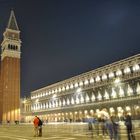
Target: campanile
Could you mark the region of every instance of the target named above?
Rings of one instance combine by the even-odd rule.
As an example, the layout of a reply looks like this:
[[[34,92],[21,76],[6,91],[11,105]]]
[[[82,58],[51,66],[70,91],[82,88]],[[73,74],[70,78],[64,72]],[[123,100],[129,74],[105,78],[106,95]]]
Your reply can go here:
[[[15,121],[19,121],[20,119],[20,60],[21,48],[20,31],[18,27],[14,12],[12,9],[10,16],[9,21],[4,33],[3,34],[3,40],[1,46],[1,85],[0,98],[0,120],[5,123],[7,121],[13,122]]]

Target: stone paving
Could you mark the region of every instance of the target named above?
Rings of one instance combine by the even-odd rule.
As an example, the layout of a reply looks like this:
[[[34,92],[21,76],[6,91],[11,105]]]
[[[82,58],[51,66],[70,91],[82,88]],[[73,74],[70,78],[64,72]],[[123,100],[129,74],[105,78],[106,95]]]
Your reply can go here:
[[[93,131],[93,132],[88,130],[88,126],[87,124],[75,123],[62,123],[58,124],[54,123],[56,124],[47,124],[43,126],[43,136],[41,137],[33,137],[34,133],[33,129],[33,125],[29,124],[9,125],[1,125],[0,128],[0,140],[95,140],[93,139],[100,140],[109,140],[109,137],[107,136],[104,137],[100,134],[99,136],[95,135],[94,130]],[[120,134],[121,140],[127,140],[126,134],[126,130],[125,129],[121,129],[121,136]],[[140,128],[135,128],[135,134],[136,140],[140,140]]]

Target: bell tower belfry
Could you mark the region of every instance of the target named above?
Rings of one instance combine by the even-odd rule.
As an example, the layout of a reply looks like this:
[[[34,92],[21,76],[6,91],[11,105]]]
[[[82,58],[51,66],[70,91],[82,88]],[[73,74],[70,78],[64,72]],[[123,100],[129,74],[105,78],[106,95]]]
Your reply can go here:
[[[4,33],[3,34],[3,40],[1,46],[1,86],[0,97],[1,95],[0,104],[0,119],[2,122],[11,121],[9,122],[19,121],[20,119],[20,60],[21,48],[20,31],[18,27],[14,12],[12,9],[11,12],[8,24],[6,29]]]

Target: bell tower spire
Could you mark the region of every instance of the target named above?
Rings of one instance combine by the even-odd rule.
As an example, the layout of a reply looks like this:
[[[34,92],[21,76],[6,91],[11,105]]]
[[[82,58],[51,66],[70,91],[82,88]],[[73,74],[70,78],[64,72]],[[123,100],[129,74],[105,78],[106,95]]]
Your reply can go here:
[[[20,50],[21,44],[20,35],[20,31],[18,27],[14,12],[12,9],[11,12],[7,27],[4,33],[3,34],[3,40],[1,46],[2,46],[2,50],[1,59],[5,59],[3,58],[7,56],[13,57],[20,58]]]
[[[19,121],[20,119],[20,60],[21,48],[20,31],[18,26],[17,23],[14,12],[15,11],[11,10],[9,21],[4,33],[3,34],[3,40],[1,44],[1,90],[0,94],[1,98],[0,103],[0,122],[1,120],[4,124],[7,121],[13,122],[15,121]]]
[[[19,30],[15,16],[14,11],[12,9],[11,12],[9,20],[7,27],[9,29],[15,30],[19,31]]]

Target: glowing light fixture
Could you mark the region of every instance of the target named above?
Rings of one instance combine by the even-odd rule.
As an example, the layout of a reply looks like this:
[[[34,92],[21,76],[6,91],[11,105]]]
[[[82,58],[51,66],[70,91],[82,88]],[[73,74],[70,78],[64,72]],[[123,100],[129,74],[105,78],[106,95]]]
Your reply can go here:
[[[107,99],[109,99],[109,95],[105,89],[105,91],[104,98]]]
[[[112,72],[109,73],[109,78],[113,78],[114,77],[114,73]]]
[[[94,94],[92,92],[92,95],[91,100],[94,101],[96,100],[94,99],[96,99]]]
[[[137,86],[136,90],[137,94],[140,94],[140,84],[138,83],[137,82]]]
[[[124,73],[127,74],[131,72],[130,68],[128,67],[127,67],[124,69]]]
[[[87,79],[84,81],[85,86],[86,85],[90,84],[89,83]]]
[[[98,75],[96,78],[97,83],[98,82],[100,81],[100,77]]]
[[[120,86],[119,91],[119,95],[120,97],[124,97],[124,91]]]
[[[86,102],[89,102],[89,97],[87,93],[86,96]]]
[[[100,92],[98,92],[98,100],[102,100],[102,97]]]
[[[74,100],[72,96],[71,103],[72,104],[74,104]]]
[[[111,96],[114,98],[118,97],[117,96],[116,91],[115,92],[114,88],[112,88],[112,92]]]
[[[36,103],[39,102],[39,99],[36,99],[35,101]]]
[[[80,93],[82,90],[83,89],[79,88],[76,90],[76,93]]]
[[[107,75],[105,74],[102,75],[102,80],[106,80],[107,79]]]
[[[73,89],[73,84],[72,85],[71,83],[70,88]]]
[[[91,76],[90,81],[90,83],[94,83],[94,80]]]
[[[128,92],[127,90],[128,96],[131,96],[133,94],[133,90],[128,83]]]
[[[83,82],[81,80],[79,84],[81,86],[83,86]]]
[[[74,86],[75,86],[76,89],[78,87],[78,83],[76,82]]]
[[[81,96],[81,103],[84,103],[84,99],[82,95]]]
[[[61,87],[59,87],[59,92],[61,92]]]
[[[57,96],[55,93],[52,97],[52,98],[56,98]]]
[[[66,88],[66,90],[69,90],[69,85],[67,85]]]
[[[115,84],[119,84],[120,82],[120,78],[116,78],[114,82]]]
[[[117,76],[121,76],[122,75],[122,71],[121,70],[117,70],[116,73]]]
[[[62,91],[65,91],[65,87],[63,85]]]
[[[136,71],[140,70],[140,66],[137,64],[135,64],[132,69],[134,70],[132,71]]]

